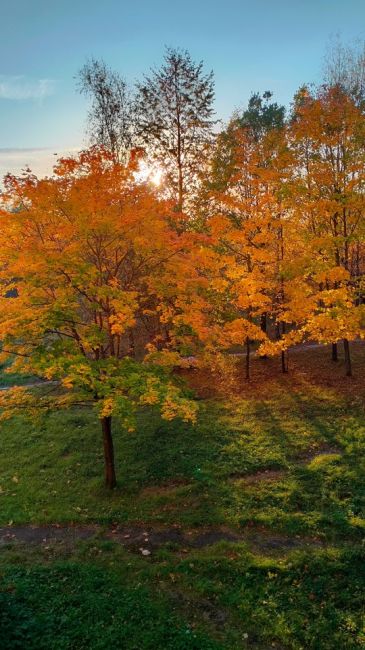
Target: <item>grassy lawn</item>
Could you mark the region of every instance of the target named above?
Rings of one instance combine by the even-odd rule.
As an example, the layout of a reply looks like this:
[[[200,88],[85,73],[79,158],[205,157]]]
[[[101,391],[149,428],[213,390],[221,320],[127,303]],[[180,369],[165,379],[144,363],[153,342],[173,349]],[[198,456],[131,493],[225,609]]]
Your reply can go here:
[[[0,648],[78,649],[85,648],[167,649],[312,648],[321,649],[365,648],[364,609],[365,380],[365,348],[356,344],[354,352],[354,378],[344,378],[342,363],[333,364],[326,349],[299,351],[292,355],[290,375],[277,374],[278,360],[254,360],[251,384],[237,383],[226,396],[215,391],[212,379],[192,370],[188,378],[202,396],[199,420],[195,427],[179,422],[164,423],[151,409],[140,413],[137,433],[114,429],[119,487],[111,496],[100,484],[103,470],[101,435],[95,416],[86,410],[55,413],[34,424],[18,419],[1,424],[0,469],[0,526],[62,524],[95,527],[94,537],[73,542],[2,545],[0,560]],[[139,548],[126,548],[106,532],[126,528],[150,531],[182,531],[186,540],[204,531],[211,542],[193,546],[171,539],[151,547],[149,555],[143,556]]]

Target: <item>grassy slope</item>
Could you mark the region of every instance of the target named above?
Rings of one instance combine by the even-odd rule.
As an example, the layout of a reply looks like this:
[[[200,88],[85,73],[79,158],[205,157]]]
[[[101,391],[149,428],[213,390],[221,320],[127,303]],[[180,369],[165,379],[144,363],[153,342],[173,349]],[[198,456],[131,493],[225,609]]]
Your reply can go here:
[[[231,398],[204,400],[198,426],[162,422],[152,411],[141,413],[136,435],[114,430],[120,487],[111,497],[101,486],[102,463],[100,434],[93,414],[86,412],[57,413],[34,425],[18,420],[2,424],[0,456],[0,523],[97,522],[106,525],[117,522],[140,523],[148,526],[223,527],[254,532],[257,537],[284,534],[296,540],[309,539],[313,544],[291,550],[279,549],[267,553],[246,544],[222,544],[188,552],[168,546],[145,559],[103,541],[82,542],[77,549],[6,550],[2,552],[3,590],[0,594],[6,614],[1,618],[9,648],[225,648],[356,648],[365,646],[365,636],[361,631],[361,605],[363,600],[364,474],[364,348],[358,345],[355,357],[355,379],[342,379],[343,368],[331,365],[326,349],[295,354],[290,376],[273,376],[277,361],[254,361],[254,378],[250,386],[241,386]],[[193,371],[194,383],[204,390],[207,379]],[[82,642],[92,619],[95,630]],[[23,620],[18,635],[13,621]],[[55,621],[61,611],[61,623]]]

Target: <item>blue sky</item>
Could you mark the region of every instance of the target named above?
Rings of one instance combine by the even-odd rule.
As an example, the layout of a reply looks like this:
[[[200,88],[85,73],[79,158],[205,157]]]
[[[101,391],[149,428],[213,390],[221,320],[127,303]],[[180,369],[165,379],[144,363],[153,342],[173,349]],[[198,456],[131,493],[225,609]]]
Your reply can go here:
[[[185,0],[179,3],[172,0],[58,0],[17,0],[1,1],[0,77],[0,176],[8,170],[18,172],[27,162],[38,172],[49,171],[55,153],[76,149],[84,145],[84,130],[87,108],[85,100],[77,94],[74,76],[88,57],[102,58],[132,83],[153,65],[160,65],[165,45],[187,48],[196,60],[204,59],[207,69],[214,69],[216,81],[216,108],[218,117],[226,119],[234,108],[245,105],[252,91],[273,90],[278,101],[288,104],[297,88],[304,82],[319,81],[322,59],[330,37],[339,33],[344,43],[365,37],[365,0]]]

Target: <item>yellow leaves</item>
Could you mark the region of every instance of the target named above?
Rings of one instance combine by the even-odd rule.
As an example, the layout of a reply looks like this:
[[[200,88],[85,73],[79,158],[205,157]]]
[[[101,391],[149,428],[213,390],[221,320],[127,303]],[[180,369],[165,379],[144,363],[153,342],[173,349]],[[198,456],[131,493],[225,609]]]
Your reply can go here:
[[[263,311],[270,306],[270,300],[268,296],[260,290],[260,286],[256,287],[254,286],[248,281],[247,283],[243,282],[239,285],[237,289],[240,293],[234,301],[234,304],[239,308],[253,311],[254,313],[261,310]]]
[[[135,325],[136,321],[131,310],[126,310],[123,312],[119,312],[110,316],[109,318],[109,322],[111,326],[110,330],[111,334],[121,336],[129,328]]]
[[[147,353],[145,361],[165,368],[172,368],[176,366],[180,366],[183,361],[179,353],[175,351],[169,350],[157,350],[155,346],[151,344],[146,345]],[[158,340],[158,337],[155,338]]]
[[[228,281],[222,278],[217,278],[212,280],[211,284],[211,288],[219,293],[223,293],[229,286],[229,285]]]
[[[247,274],[244,266],[239,264],[235,264],[233,263],[226,269],[225,273],[226,277],[233,281],[240,281],[244,279]]]
[[[186,422],[195,422],[198,408],[197,404],[189,400],[182,397],[176,387],[171,384],[168,388],[166,396],[162,404],[161,413],[163,419],[171,420],[178,416]]]
[[[154,377],[148,377],[146,384],[146,389],[144,393],[140,398],[140,403],[143,405],[153,405],[158,403],[160,399],[160,394],[158,380]]]
[[[315,279],[317,283],[324,283],[328,282],[333,283],[347,281],[350,277],[349,271],[342,266],[334,266],[334,267],[323,270],[315,275]]]
[[[218,215],[220,216],[215,216],[210,219],[210,226],[212,235],[214,238],[218,238],[225,234],[230,225],[230,223],[228,219],[222,215]]]
[[[306,332],[313,338],[321,343],[330,343],[345,338],[352,340],[358,337],[362,337],[364,333],[362,322],[362,312],[361,308],[355,309],[352,304],[348,306],[342,306],[325,310],[321,312],[314,313],[308,320],[303,329]]]
[[[167,386],[160,383],[156,377],[148,377],[146,384],[146,388],[143,394],[140,398],[140,405],[151,405],[160,404],[161,408],[161,415],[163,419],[170,420],[179,417],[186,421],[195,422],[198,408],[196,404],[182,395],[180,390],[170,382]]]
[[[247,319],[242,318],[238,318],[224,325],[221,342],[225,342],[226,346],[234,344],[238,344],[242,345],[245,341],[247,337],[253,340],[261,340],[265,338],[265,333],[253,322]]]
[[[80,362],[80,363],[73,365],[72,369],[75,375],[85,378],[91,376],[91,368],[85,363]]]
[[[114,406],[114,402],[113,398],[109,397],[103,400],[101,404],[100,412],[100,416],[98,416],[102,418],[104,417],[108,417],[112,415]]]
[[[45,369],[44,374],[45,379],[50,380],[52,380],[55,375],[57,375],[58,371],[58,367],[56,366],[50,365],[49,367]]]
[[[342,286],[335,289],[331,289],[322,291],[317,294],[318,300],[325,308],[327,307],[331,308],[336,305],[341,305],[351,307],[353,303],[351,292],[346,286]]]
[[[5,420],[11,418],[17,412],[22,412],[22,410],[32,406],[34,401],[32,394],[24,387],[13,387],[13,388],[0,392],[0,406],[1,412],[0,419]]]
[[[174,317],[175,313],[175,309],[168,305],[166,305],[162,304],[158,306],[157,310],[159,314],[160,320],[162,324],[166,324],[172,321]]]

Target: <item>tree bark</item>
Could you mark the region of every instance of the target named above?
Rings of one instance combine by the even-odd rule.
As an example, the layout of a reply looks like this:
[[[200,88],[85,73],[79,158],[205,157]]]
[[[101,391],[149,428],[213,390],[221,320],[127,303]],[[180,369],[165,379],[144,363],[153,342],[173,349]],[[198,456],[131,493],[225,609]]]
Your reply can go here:
[[[181,213],[183,210],[183,197],[184,193],[183,186],[183,174],[181,162],[179,160],[178,165],[178,211]]]
[[[177,154],[178,176],[178,211],[181,213],[183,210],[183,172],[182,165],[181,132],[180,111],[178,107],[177,110]]]
[[[246,339],[246,380],[249,381],[250,379],[250,340],[248,336]]]
[[[281,365],[282,373],[288,373],[288,354],[286,350],[282,350],[281,353]],[[286,333],[286,327],[285,322],[282,322],[281,326],[282,336]]]
[[[332,361],[338,361],[338,354],[337,343],[332,343]]]
[[[260,319],[260,325],[261,331],[265,333],[267,336],[267,312],[265,312],[261,314]],[[268,358],[266,354],[265,355],[261,355],[262,360],[263,359],[267,359]]]
[[[281,356],[281,365],[282,373],[288,373],[288,364],[287,351],[283,350],[282,349]]]
[[[352,376],[352,366],[351,361],[350,348],[348,339],[344,338],[346,339],[343,339],[344,348],[345,364],[346,372],[346,376]]]
[[[266,334],[267,334],[267,313],[265,312],[261,314],[260,319],[260,327],[262,331]]]
[[[112,419],[110,415],[101,419],[103,439],[104,456],[105,470],[105,484],[107,488],[112,489],[116,486],[116,478],[114,458],[114,450],[111,426]]]

